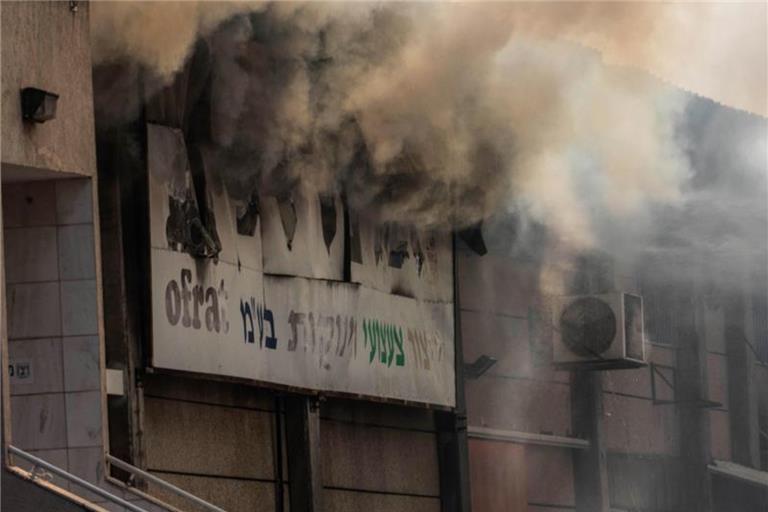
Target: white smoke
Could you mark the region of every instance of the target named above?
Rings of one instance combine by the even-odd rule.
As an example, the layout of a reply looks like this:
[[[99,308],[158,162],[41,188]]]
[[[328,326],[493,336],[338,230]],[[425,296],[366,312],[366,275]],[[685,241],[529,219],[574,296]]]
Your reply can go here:
[[[422,225],[469,224],[501,210],[517,211],[545,224],[577,247],[595,244],[604,221],[638,215],[650,203],[678,201],[690,172],[678,131],[687,96],[638,70],[606,65],[605,59],[659,72],[666,50],[680,51],[681,41],[698,41],[700,28],[712,29],[710,8],[669,9],[658,4],[369,4],[125,3],[93,4],[93,30],[98,62],[126,61],[144,67],[161,82],[168,82],[189,57],[193,43],[203,37],[208,42],[212,57],[210,141],[235,190],[278,189],[299,180],[312,181],[319,189],[344,188],[352,205],[376,211],[383,220],[415,222]]]

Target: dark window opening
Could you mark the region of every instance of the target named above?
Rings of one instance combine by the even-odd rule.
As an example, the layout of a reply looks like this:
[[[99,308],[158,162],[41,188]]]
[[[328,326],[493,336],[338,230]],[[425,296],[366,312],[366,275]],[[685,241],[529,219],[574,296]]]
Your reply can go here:
[[[221,250],[221,244],[215,228],[215,219],[210,208],[206,209],[205,213],[201,213],[194,198],[189,194],[184,198],[169,196],[169,205],[170,213],[166,223],[166,233],[169,245],[175,250],[187,252],[196,258],[216,258]]]
[[[374,256],[376,267],[382,261],[389,242],[389,226],[385,224],[385,225],[378,227],[375,232],[374,247]]]
[[[404,263],[410,256],[408,248],[408,241],[399,241],[395,246],[389,253],[389,266],[391,267],[401,269]]]
[[[463,229],[458,234],[461,239],[472,251],[481,256],[487,254],[487,248],[482,233],[482,221]]]
[[[289,193],[278,195],[277,197],[278,207],[282,225],[286,238],[286,242],[288,250],[292,250],[292,244],[295,234],[298,219],[294,202],[292,195]]]
[[[361,264],[363,263],[362,256],[362,249],[361,245],[359,221],[358,216],[351,213],[349,216],[349,236],[350,258],[351,261]]]
[[[335,198],[333,194],[319,194],[321,221],[324,242],[328,252],[330,255],[330,248],[336,234],[337,224],[337,214]]]
[[[258,196],[255,192],[252,193],[248,202],[242,210],[242,214],[238,210],[237,223],[237,233],[244,236],[254,236],[258,225],[258,221],[260,213],[260,206]]]

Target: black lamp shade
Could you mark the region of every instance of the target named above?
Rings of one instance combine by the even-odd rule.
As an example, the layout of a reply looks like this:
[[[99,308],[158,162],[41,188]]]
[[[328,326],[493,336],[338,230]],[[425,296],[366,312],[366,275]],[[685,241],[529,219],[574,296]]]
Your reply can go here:
[[[41,123],[55,118],[56,114],[57,101],[59,97],[57,94],[31,87],[28,87],[21,90],[22,114],[24,119],[30,121]]]

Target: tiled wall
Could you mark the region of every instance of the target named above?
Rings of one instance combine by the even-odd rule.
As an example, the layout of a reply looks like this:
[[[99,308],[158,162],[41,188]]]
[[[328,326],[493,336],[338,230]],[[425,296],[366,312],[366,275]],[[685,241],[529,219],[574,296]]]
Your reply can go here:
[[[95,482],[103,475],[97,297],[91,180],[86,178],[8,184],[3,186],[3,222],[5,245],[8,329],[12,431],[12,443],[64,469]],[[64,488],[71,488],[65,482],[55,479]]]
[[[2,190],[3,222],[6,272],[9,363],[14,374],[10,379],[12,444],[137,505],[148,512],[160,512],[166,509],[105,481],[104,449],[102,433],[97,292],[91,179],[78,179],[3,184]],[[122,512],[123,508],[108,502],[99,496],[57,477],[53,477],[54,483],[110,511]],[[31,465],[17,458],[13,462],[27,470]]]
[[[436,512],[440,510],[440,492],[437,437],[431,411],[380,404],[330,398],[320,404],[320,457],[323,509],[336,512],[351,512],[363,510],[370,512],[384,511],[401,512]]]
[[[275,510],[276,471],[275,456],[275,422],[274,401],[271,393],[246,386],[227,383],[172,377],[165,375],[150,375],[144,379],[144,417],[143,430],[147,470],[166,481],[178,486],[213,504],[231,512],[245,511],[254,512]],[[189,506],[188,502],[156,486],[150,486],[148,493],[184,510],[201,510]],[[283,458],[283,479],[287,479],[287,461]],[[286,510],[289,502],[287,485],[284,487]]]

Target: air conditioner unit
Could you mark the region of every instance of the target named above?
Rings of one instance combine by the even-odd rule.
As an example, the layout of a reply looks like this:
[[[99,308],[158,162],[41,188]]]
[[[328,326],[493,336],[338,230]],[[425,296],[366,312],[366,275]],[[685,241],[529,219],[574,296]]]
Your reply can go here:
[[[642,297],[621,291],[608,294],[581,296],[557,297],[552,305],[553,363],[559,367],[569,369],[591,369],[595,370],[633,368],[644,366],[646,362],[645,357]]]

